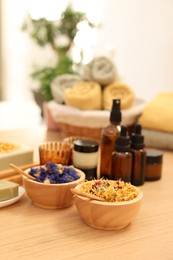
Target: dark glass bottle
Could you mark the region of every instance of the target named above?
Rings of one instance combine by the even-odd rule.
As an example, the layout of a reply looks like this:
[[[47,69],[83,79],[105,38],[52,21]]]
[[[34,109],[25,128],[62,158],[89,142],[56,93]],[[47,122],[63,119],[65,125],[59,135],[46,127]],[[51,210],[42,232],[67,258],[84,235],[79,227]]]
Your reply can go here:
[[[121,127],[121,131],[120,135],[117,139],[115,146],[115,150],[112,154],[112,179],[117,180],[121,178],[122,180],[126,182],[130,182],[131,181],[131,177],[132,159],[132,155],[130,151],[130,138],[127,134],[127,130],[126,126],[122,125]]]
[[[132,174],[131,183],[136,186],[140,186],[144,184],[145,179],[146,163],[146,152],[144,148],[144,136],[141,134],[142,128],[140,124],[136,124],[135,126],[134,133],[132,133],[131,138],[131,143],[132,161]]]
[[[103,178],[111,179],[112,178],[111,174],[112,160],[112,151],[113,153],[115,147],[115,143],[120,132],[121,114],[120,104],[120,100],[118,99],[114,99],[113,102],[111,111],[110,116],[110,124],[102,130],[101,136],[101,140],[100,149],[101,147],[100,156],[100,177]]]

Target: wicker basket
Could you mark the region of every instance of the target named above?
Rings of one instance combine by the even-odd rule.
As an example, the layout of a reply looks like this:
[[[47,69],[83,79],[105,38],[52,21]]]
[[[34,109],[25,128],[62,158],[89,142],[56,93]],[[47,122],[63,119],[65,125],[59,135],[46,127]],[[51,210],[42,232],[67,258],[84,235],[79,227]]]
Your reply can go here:
[[[100,142],[101,136],[101,132],[104,127],[109,124],[109,111],[106,111],[106,116],[104,111],[96,112],[94,117],[87,116],[87,125],[85,121],[86,117],[82,114],[87,112],[82,112],[75,114],[76,118],[75,122],[78,124],[73,124],[73,121],[69,119],[74,118],[74,113],[71,108],[67,110],[66,106],[58,104],[55,102],[50,101],[50,102],[44,104],[43,108],[44,114],[44,118],[47,126],[49,130],[57,130],[63,132],[65,137],[74,136],[78,136],[92,139]],[[136,102],[135,106],[130,109],[122,111],[122,124],[128,125],[128,130],[133,126],[143,109],[145,102],[139,99]],[[97,117],[99,121],[94,125],[96,126],[89,127],[90,121],[97,120]],[[56,111],[56,120],[53,115]],[[67,122],[67,115],[69,117]]]
[[[54,121],[50,112],[45,102],[43,109],[45,122],[48,128],[48,130],[51,130],[60,131],[64,133],[65,137],[76,136],[88,138],[98,141],[100,141],[102,128],[95,128],[91,127],[77,126],[65,123],[58,122],[58,123]]]
[[[98,141],[100,141],[102,128],[95,128],[83,127],[79,127],[67,124],[62,123],[58,123],[58,126],[59,130],[63,131],[67,137],[70,136],[76,136],[88,138]]]

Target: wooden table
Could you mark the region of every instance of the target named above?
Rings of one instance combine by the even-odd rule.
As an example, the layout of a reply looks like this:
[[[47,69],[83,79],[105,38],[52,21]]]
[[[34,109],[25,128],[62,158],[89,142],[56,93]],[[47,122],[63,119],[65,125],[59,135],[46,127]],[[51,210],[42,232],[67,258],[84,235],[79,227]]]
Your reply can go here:
[[[71,259],[88,260],[103,259],[140,260],[147,259],[162,260],[173,259],[173,175],[172,170],[173,154],[170,152],[164,152],[164,157],[162,177],[161,181],[150,182],[146,182],[141,188],[144,193],[143,205],[136,219],[127,228],[117,231],[104,231],[94,229],[84,224],[78,215],[74,205],[68,208],[59,210],[49,210],[39,208],[33,205],[25,194],[21,200],[14,204],[0,209],[0,217],[1,223],[0,232],[1,236],[0,243],[0,256],[2,260],[13,260],[18,259],[22,260],[47,259],[52,260]],[[44,126],[34,130],[30,129],[26,130],[4,131],[0,131],[0,137],[1,141],[18,141],[32,146],[37,152],[37,145],[45,140],[54,140],[61,139],[63,134],[55,132],[47,132]],[[35,158],[38,158],[35,153]]]

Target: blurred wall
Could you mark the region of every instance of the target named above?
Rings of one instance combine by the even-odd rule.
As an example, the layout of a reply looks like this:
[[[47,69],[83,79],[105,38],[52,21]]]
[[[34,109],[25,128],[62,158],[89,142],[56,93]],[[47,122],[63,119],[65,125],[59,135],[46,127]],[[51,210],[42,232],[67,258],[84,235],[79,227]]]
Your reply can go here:
[[[101,54],[106,47],[111,49],[111,56],[114,51],[114,58],[123,80],[133,87],[137,96],[143,97],[150,100],[157,92],[164,91],[173,91],[173,0],[106,0],[104,4],[102,22],[103,25],[99,33],[97,52]]]
[[[3,74],[2,78],[3,96],[3,100],[11,100],[32,99],[29,87],[30,84],[28,75],[30,72],[30,63],[31,49],[29,41],[25,35],[21,31],[21,24],[23,20],[24,16],[26,12],[26,0],[21,1],[19,0],[1,0],[2,8],[2,40],[1,38],[2,46],[2,70]]]

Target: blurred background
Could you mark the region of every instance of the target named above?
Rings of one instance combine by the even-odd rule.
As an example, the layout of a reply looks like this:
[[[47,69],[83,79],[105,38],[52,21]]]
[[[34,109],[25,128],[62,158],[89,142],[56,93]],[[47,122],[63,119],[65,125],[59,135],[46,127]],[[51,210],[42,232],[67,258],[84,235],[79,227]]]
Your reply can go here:
[[[128,84],[134,88],[137,96],[141,96],[145,98],[151,98],[156,92],[164,90],[173,90],[173,32],[172,28],[173,24],[173,1],[169,0],[104,0],[76,0],[70,1],[73,5],[75,9],[85,12],[91,21],[96,23],[100,23],[101,27],[92,36],[92,40],[89,33],[85,33],[85,38],[84,42],[88,40],[88,57],[92,58],[92,55],[101,54],[108,52],[112,55],[121,75]],[[28,12],[35,18],[44,17],[51,20],[58,19],[69,1],[47,0],[1,0],[1,46],[1,70],[0,74],[1,100],[27,100],[33,98],[30,90],[32,83],[29,75],[35,63],[51,63],[53,59],[49,48],[42,49],[37,46],[26,33],[21,31],[21,26],[25,17]],[[85,47],[83,41],[80,47]]]
[[[66,7],[68,3],[71,3],[74,9],[85,13],[91,22],[100,25],[92,31],[85,25],[81,26],[80,32],[76,38],[73,58],[77,60],[79,57],[79,52],[84,51],[83,63],[88,63],[95,55],[108,55],[113,59],[123,80],[133,88],[137,97],[149,100],[158,92],[173,90],[173,5],[173,0],[87,0],[60,1],[56,0],[0,0],[0,36],[0,99],[3,101],[11,101],[18,102],[33,101],[33,95],[32,90],[34,83],[29,75],[38,64],[46,66],[54,63],[54,55],[48,45],[42,48],[35,43],[27,33],[21,30],[23,22],[28,13],[34,20],[43,17],[50,21],[56,20],[60,19],[61,14]]]

